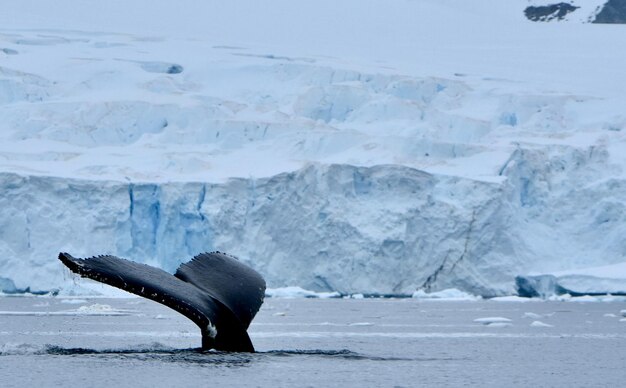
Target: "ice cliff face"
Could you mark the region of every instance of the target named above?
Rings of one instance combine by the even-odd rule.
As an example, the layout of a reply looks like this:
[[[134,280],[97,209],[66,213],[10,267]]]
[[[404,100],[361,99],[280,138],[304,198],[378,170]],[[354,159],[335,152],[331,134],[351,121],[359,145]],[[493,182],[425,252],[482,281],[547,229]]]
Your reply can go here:
[[[221,185],[193,183],[183,184],[127,184],[61,180],[56,178],[22,177],[11,174],[2,174],[2,207],[12,209],[3,219],[2,251],[12,256],[25,256],[29,259],[5,262],[1,271],[11,276],[18,285],[31,284],[50,288],[62,281],[56,262],[50,260],[58,249],[87,255],[91,252],[112,253],[172,270],[198,251],[227,248],[263,273],[274,287],[301,283],[305,288],[346,292],[410,293],[419,287],[434,288],[452,283],[467,288],[493,291],[492,283],[507,284],[507,270],[484,279],[476,274],[476,267],[503,254],[489,250],[487,245],[497,239],[499,246],[510,245],[497,229],[504,215],[499,211],[498,188],[493,185],[452,178],[437,177],[411,169],[395,166],[360,168],[344,165],[312,165],[299,171],[259,180],[237,179]],[[53,228],[58,238],[50,241],[48,235]]]
[[[519,148],[503,168],[505,183],[490,183],[425,173],[411,168],[387,165],[369,168],[344,165],[310,165],[298,171],[261,179],[235,179],[222,184],[190,183],[149,184],[90,181],[4,174],[0,178],[2,218],[0,246],[3,256],[17,259],[1,261],[0,271],[21,287],[50,288],[71,287],[53,256],[60,250],[82,255],[109,253],[156,265],[171,271],[198,252],[215,249],[230,251],[261,272],[272,287],[298,284],[307,289],[348,293],[410,294],[417,289],[436,290],[454,287],[485,296],[514,292],[514,276],[530,269],[580,266],[587,262],[610,263],[625,259],[614,252],[626,252],[622,237],[624,229],[626,182],[622,180],[593,181],[594,169],[605,168],[607,153],[601,149],[528,150]],[[572,185],[572,182],[589,182],[585,185]]]

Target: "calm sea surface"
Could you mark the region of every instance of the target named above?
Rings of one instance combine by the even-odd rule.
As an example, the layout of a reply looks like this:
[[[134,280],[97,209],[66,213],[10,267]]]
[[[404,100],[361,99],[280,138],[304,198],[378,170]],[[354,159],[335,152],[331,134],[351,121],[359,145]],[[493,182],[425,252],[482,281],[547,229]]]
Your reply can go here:
[[[619,311],[626,309],[626,303],[536,302],[440,302],[409,299],[267,299],[249,331],[258,354],[236,354],[199,351],[200,335],[195,325],[170,309],[144,299],[80,299],[17,297],[0,297],[0,387],[92,386],[96,387],[209,386],[288,386],[307,387],[351,386],[416,387],[454,386],[615,387],[626,386],[626,322]]]

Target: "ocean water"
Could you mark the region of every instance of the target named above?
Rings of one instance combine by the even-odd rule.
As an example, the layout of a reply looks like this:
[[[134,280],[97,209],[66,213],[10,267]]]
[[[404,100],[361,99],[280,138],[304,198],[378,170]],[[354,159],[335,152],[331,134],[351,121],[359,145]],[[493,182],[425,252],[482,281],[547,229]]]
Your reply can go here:
[[[291,386],[304,387],[353,386],[415,387],[450,386],[518,386],[617,387],[626,384],[626,321],[622,316],[626,303],[451,301],[427,301],[411,299],[267,299],[249,331],[258,353],[252,354],[233,354],[200,350],[200,332],[190,321],[165,307],[145,299],[71,299],[43,297],[2,297],[0,303],[0,387],[90,386],[98,387],[207,386]]]

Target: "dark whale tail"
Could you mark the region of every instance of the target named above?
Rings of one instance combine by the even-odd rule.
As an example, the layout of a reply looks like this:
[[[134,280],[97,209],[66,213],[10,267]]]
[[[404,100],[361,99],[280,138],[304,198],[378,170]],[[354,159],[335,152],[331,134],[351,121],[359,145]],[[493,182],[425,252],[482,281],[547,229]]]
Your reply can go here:
[[[190,319],[200,327],[202,335],[202,348],[239,352],[254,352],[254,348],[246,331],[263,302],[265,291],[265,282],[259,273],[246,266],[230,255],[218,252],[200,254],[187,263],[181,265],[174,275],[157,268],[112,256],[98,256],[86,259],[77,259],[66,253],[60,253],[59,258],[72,272],[150,299],[170,307]]]

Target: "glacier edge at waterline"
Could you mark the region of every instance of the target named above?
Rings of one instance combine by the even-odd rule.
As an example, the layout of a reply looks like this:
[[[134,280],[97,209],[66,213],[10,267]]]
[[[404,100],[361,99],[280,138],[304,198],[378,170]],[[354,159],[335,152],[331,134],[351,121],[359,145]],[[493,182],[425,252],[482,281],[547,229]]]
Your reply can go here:
[[[61,287],[66,290],[78,287],[54,259],[60,250],[82,256],[112,254],[171,270],[201,251],[218,250],[230,252],[262,273],[272,288],[296,285],[315,291],[337,291],[343,294],[412,294],[415,290],[435,291],[453,287],[476,295],[491,296],[515,293],[515,275],[561,268],[611,264],[623,261],[609,252],[624,252],[623,223],[626,181],[619,179],[588,180],[588,185],[579,185],[596,170],[606,168],[608,154],[599,147],[588,149],[560,146],[518,148],[502,168],[503,182],[496,183],[428,173],[394,164],[369,167],[313,163],[297,171],[259,179],[231,179],[224,183],[142,183],[80,180],[9,173],[0,173],[0,187],[4,194],[0,199],[0,252],[3,256],[0,272],[20,289],[43,290]]]

